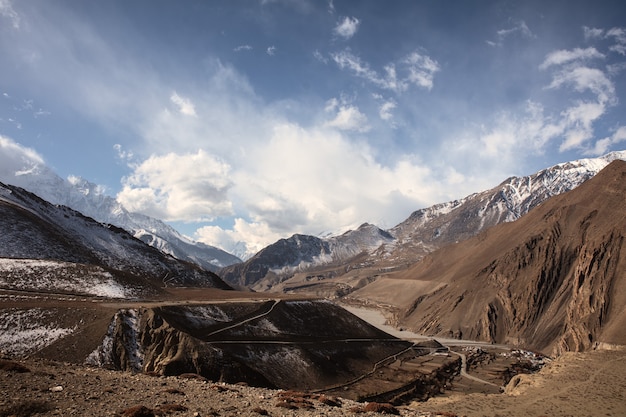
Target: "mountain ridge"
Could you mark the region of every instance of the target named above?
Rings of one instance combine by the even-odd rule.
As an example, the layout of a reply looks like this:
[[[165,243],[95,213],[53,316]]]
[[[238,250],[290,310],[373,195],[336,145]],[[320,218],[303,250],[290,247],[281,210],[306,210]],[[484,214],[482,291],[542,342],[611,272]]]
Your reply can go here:
[[[467,240],[441,248],[407,270],[390,274],[371,286],[355,291],[350,297],[396,306],[398,324],[424,334],[471,339],[525,346],[557,355],[563,352],[588,350],[599,344],[626,345],[626,332],[622,331],[626,318],[626,214],[623,209],[626,198],[626,162],[617,159],[591,179],[573,190],[554,197],[514,222],[499,224]],[[411,295],[400,299],[389,289],[399,287]]]
[[[4,173],[4,182],[13,185],[23,188],[54,204],[64,205],[82,213],[102,223],[115,225],[128,231],[136,237],[164,252],[179,259],[193,262],[213,272],[222,267],[235,263],[241,262],[241,259],[218,248],[194,241],[182,235],[172,227],[160,220],[139,213],[129,212],[115,199],[105,194],[103,188],[82,178],[73,176],[66,180],[62,179],[46,166],[38,165],[14,174]]]
[[[341,295],[354,289],[353,281],[361,285],[361,279],[347,281],[349,274],[355,274],[356,269],[364,270],[363,275],[378,275],[386,271],[404,267],[420,260],[427,254],[443,246],[469,238],[488,228],[500,223],[516,220],[551,197],[573,189],[592,177],[612,161],[617,159],[626,160],[626,151],[615,151],[597,158],[589,158],[561,163],[524,177],[510,177],[491,189],[471,194],[464,198],[434,205],[426,208],[414,211],[407,219],[390,229],[382,230],[375,226],[366,233],[361,228],[333,237],[322,238],[311,236],[306,239],[315,246],[304,249],[310,255],[314,250],[317,256],[309,256],[308,260],[295,265],[292,259],[297,259],[298,245],[293,238],[283,239],[265,248],[243,263],[223,268],[218,272],[228,282],[234,285],[244,285],[260,291],[285,288],[284,283],[296,284],[310,290],[314,284],[310,282],[312,276],[318,277],[321,285],[328,287],[331,278],[346,275],[346,279],[320,294],[332,296]],[[289,261],[282,265],[278,264],[275,259],[286,250],[293,252]],[[343,250],[347,245],[341,244],[353,238],[361,242],[351,250]]]
[[[6,288],[27,290],[72,292],[103,296],[114,295],[121,298],[158,293],[160,288],[169,286],[193,286],[231,289],[217,275],[189,262],[181,261],[154,248],[137,239],[121,228],[110,225],[104,225],[66,206],[53,205],[34,194],[19,187],[0,183],[0,213],[3,220],[0,224],[0,285]]]

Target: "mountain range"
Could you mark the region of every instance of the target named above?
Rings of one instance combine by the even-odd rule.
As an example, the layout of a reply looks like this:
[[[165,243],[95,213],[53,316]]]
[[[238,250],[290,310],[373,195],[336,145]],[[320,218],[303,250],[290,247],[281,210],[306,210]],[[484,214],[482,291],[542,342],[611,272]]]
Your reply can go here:
[[[626,345],[626,224],[626,162],[616,159],[598,174],[575,189],[549,199],[518,220],[495,226],[459,243],[446,246],[430,254],[406,270],[389,274],[349,295],[355,300],[391,306],[395,310],[396,324],[426,334],[523,346],[557,355],[565,351],[583,351],[600,346]]]
[[[139,239],[163,252],[182,260],[193,262],[210,271],[216,271],[222,267],[241,262],[241,259],[218,248],[194,241],[182,235],[173,228],[162,221],[139,213],[129,212],[115,199],[105,194],[103,188],[79,177],[71,177],[67,180],[62,179],[46,166],[39,165],[15,174],[5,173],[3,181],[23,188],[54,204],[63,205],[71,208],[104,224],[111,224],[126,230]]]
[[[490,190],[472,194],[462,199],[439,204],[413,212],[405,221],[388,230],[367,224],[339,236],[322,238],[302,235],[295,235],[287,239],[282,239],[262,250],[242,264],[234,264],[218,271],[219,275],[232,285],[246,287],[259,291],[273,290],[314,292],[324,296],[340,296],[369,283],[373,277],[407,267],[438,248],[467,239],[495,225],[516,220],[549,198],[571,190],[594,176],[611,162],[617,159],[626,160],[626,151],[617,151],[597,158],[583,159],[555,165],[528,176],[509,178]]]
[[[21,188],[0,183],[0,284],[0,288],[25,291],[40,291],[91,295],[118,298],[132,298],[158,295],[160,288],[170,286],[191,286],[230,289],[218,276],[193,263],[182,261],[164,253],[136,238],[121,228],[100,223],[66,206],[54,205]]]

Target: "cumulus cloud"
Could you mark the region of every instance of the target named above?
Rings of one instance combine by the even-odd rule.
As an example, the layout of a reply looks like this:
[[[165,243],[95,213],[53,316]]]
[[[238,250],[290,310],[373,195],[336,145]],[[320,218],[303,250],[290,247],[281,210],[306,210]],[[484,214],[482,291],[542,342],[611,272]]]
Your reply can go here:
[[[381,88],[399,93],[407,91],[412,85],[430,90],[434,84],[434,76],[440,69],[438,62],[428,56],[416,51],[409,54],[397,62],[393,62],[384,66],[384,74],[382,75],[370,68],[369,64],[363,61],[348,49],[330,55],[339,68],[349,70],[357,76],[364,79]]]
[[[173,92],[169,99],[177,106],[179,110],[182,114],[190,116],[197,117],[196,111],[194,105],[189,98],[182,97],[175,92]]]
[[[234,183],[230,191],[232,200],[239,202],[239,208],[245,207],[246,220],[239,216],[239,231],[224,232],[232,237],[244,231],[248,234],[246,244],[263,246],[275,241],[276,234],[283,236],[296,232],[314,234],[329,230],[335,231],[347,227],[356,227],[365,220],[379,219],[379,213],[384,212],[391,218],[399,221],[416,206],[426,201],[437,201],[441,191],[432,177],[430,170],[411,155],[406,155],[390,167],[379,165],[372,150],[366,143],[352,142],[336,130],[325,128],[307,128],[291,123],[275,125],[270,142],[250,150],[251,157],[242,161],[246,165],[233,170],[231,177]],[[221,234],[220,229],[210,228],[212,234]],[[264,233],[254,236],[249,234],[260,231]]]
[[[266,50],[267,55],[272,56],[274,56],[276,52],[277,48],[273,45],[271,46],[269,46]]]
[[[334,113],[335,117],[331,120],[325,123],[325,126],[347,131],[366,132],[370,130],[367,117],[359,111],[358,107],[351,105],[346,102],[341,103],[335,97],[327,102],[325,109],[327,113]]]
[[[338,23],[334,29],[334,33],[339,36],[347,40],[353,37],[356,33],[358,29],[360,22],[358,18],[352,17],[346,17]]]
[[[184,154],[169,153],[161,156],[152,156],[136,166],[132,174],[123,180],[123,189],[117,196],[118,201],[130,211],[139,212],[168,221],[211,221],[217,216],[232,215],[232,204],[227,195],[228,191],[232,185],[229,175],[230,167],[227,163],[199,149],[196,153]]]

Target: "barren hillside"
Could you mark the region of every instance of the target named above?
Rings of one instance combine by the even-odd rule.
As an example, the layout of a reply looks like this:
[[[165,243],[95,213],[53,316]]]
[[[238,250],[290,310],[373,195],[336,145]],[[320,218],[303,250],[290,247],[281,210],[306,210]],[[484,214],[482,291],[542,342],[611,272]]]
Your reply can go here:
[[[353,294],[354,298],[391,305],[398,309],[399,323],[422,333],[520,345],[551,353],[587,350],[601,343],[625,345],[626,341],[624,326],[626,322],[626,247],[623,240],[626,235],[626,161],[615,161],[593,178],[574,190],[549,200],[516,222],[499,225],[471,239],[442,249],[430,255],[409,270],[383,278]]]

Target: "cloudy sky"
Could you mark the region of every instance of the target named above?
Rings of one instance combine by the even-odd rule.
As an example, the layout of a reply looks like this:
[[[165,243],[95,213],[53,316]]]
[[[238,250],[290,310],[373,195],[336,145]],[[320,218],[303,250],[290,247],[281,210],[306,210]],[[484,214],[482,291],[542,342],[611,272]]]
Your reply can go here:
[[[124,0],[96,1],[0,0],[0,163],[18,149],[25,164],[46,164],[63,177],[77,175],[100,185],[129,209],[163,219],[194,239],[230,250],[242,240],[252,252],[293,233],[317,234],[344,231],[367,221],[388,229],[406,218],[414,210],[492,187],[511,175],[525,175],[554,164],[626,148],[626,112],[623,102],[626,91],[626,10],[621,1],[529,1],[219,0]]]

